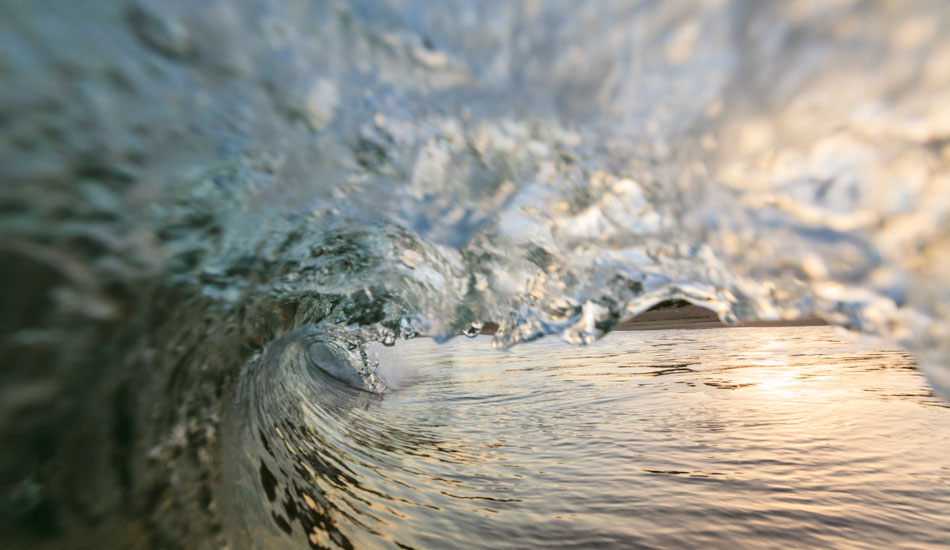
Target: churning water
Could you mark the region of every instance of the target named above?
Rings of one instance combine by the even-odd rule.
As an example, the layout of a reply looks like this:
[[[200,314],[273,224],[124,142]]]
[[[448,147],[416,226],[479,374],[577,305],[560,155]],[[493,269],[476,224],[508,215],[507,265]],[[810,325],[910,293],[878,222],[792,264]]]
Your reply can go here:
[[[0,0],[0,362],[0,528],[18,545],[209,547],[278,543],[289,536],[327,546],[389,541],[424,546],[460,541],[463,533],[493,533],[492,545],[599,543],[699,546],[734,535],[748,546],[795,531],[798,542],[941,541],[935,514],[945,513],[945,409],[924,394],[924,381],[941,398],[950,396],[950,38],[950,10],[944,0],[635,1],[207,0]],[[843,357],[836,343],[815,343],[830,360],[777,348],[754,368],[737,370],[755,332],[701,333],[710,343],[679,342],[663,357],[654,336],[623,336],[594,348],[551,350],[548,340],[501,356],[484,341],[429,348],[497,320],[493,347],[502,350],[546,336],[574,344],[593,344],[618,324],[666,299],[683,299],[713,310],[725,321],[817,317],[911,354]],[[371,347],[398,342],[392,364],[379,366]],[[587,361],[622,341],[638,342],[635,352]],[[862,372],[892,360],[909,369]],[[527,365],[518,356],[550,355]],[[406,344],[417,333],[434,339]]]

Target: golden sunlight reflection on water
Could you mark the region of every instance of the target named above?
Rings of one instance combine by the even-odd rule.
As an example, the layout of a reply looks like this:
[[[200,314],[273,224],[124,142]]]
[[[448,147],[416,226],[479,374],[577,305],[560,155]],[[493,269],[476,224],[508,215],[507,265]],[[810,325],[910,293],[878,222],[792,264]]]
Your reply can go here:
[[[634,548],[947,548],[950,544],[950,404],[932,395],[910,356],[902,351],[846,341],[829,327],[797,327],[615,333],[588,347],[573,347],[549,338],[502,353],[490,350],[488,338],[457,339],[441,346],[422,338],[380,349],[380,373],[394,389],[379,399],[318,377],[293,400],[281,395],[280,403],[307,403],[265,422],[286,428],[267,447],[278,451],[268,470],[310,472],[285,482],[300,494],[325,495],[329,506],[318,523],[355,547],[578,548],[605,547]],[[324,473],[332,463],[346,475]],[[285,444],[294,454],[278,452]]]

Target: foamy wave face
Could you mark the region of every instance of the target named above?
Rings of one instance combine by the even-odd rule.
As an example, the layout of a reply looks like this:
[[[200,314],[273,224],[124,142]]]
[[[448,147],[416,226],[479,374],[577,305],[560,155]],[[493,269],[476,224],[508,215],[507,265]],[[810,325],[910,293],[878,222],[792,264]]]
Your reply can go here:
[[[500,320],[496,343],[505,346],[555,332],[572,342],[588,342],[664,298],[681,297],[714,310],[725,320],[792,318],[818,314],[832,323],[895,341],[912,350],[937,390],[950,394],[950,259],[950,41],[943,32],[950,14],[943,2],[787,3],[702,2],[647,5],[624,2],[565,4],[493,2],[357,2],[347,5],[278,2],[193,4],[142,1],[127,5],[62,3],[54,10],[4,7],[2,69],[14,77],[2,92],[3,119],[14,124],[0,143],[0,162],[6,181],[77,181],[39,196],[22,184],[10,190],[8,203],[34,205],[24,216],[11,214],[5,231],[22,242],[77,233],[106,251],[110,262],[89,262],[92,275],[77,278],[75,308],[108,318],[111,304],[95,274],[124,279],[147,273],[196,289],[226,309],[263,304],[266,311],[292,307],[280,326],[329,325],[370,327],[364,338],[386,340],[422,332],[448,338],[483,320]],[[86,225],[54,224],[63,213],[43,205],[77,201],[89,207],[68,215]],[[267,330],[250,339],[266,344]]]

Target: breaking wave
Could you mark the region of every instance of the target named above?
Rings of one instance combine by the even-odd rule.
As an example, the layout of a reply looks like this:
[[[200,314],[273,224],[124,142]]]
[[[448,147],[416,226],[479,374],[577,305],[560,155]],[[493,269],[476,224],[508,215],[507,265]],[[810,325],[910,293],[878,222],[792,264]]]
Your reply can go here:
[[[189,441],[212,442],[218,406],[247,359],[261,356],[282,334],[307,334],[312,362],[337,365],[332,375],[375,392],[385,389],[363,344],[428,334],[442,341],[497,321],[494,345],[505,347],[553,334],[573,343],[589,343],[662,300],[683,299],[715,311],[724,321],[813,317],[908,348],[937,393],[950,396],[950,39],[950,11],[943,2],[464,2],[173,2],[142,0],[134,2],[31,2],[0,5],[0,157],[3,257],[9,262],[5,357],[20,357],[24,366],[8,378],[36,390],[2,406],[5,419],[62,397],[63,408],[29,413],[26,427],[4,419],[3,433],[64,432],[63,418],[93,414],[82,396],[95,391],[114,400],[116,462],[146,449],[151,461],[176,460]],[[99,481],[123,486],[161,476],[152,465]],[[135,421],[147,413],[161,420],[152,428]],[[51,454],[43,441],[27,446],[40,456]],[[158,405],[171,394],[177,405]]]

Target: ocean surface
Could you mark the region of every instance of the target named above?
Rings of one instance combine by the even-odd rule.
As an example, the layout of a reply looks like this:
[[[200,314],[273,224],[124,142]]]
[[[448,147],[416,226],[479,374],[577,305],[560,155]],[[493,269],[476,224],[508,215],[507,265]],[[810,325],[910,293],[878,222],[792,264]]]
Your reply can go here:
[[[946,0],[550,0],[0,0],[0,547],[35,548],[269,548],[486,547],[946,547],[950,355],[950,5]],[[870,347],[838,342],[830,329],[770,329],[612,334],[623,323],[671,299],[707,308],[723,322],[813,319],[881,342]],[[491,341],[478,335],[485,321],[498,324]]]
[[[299,365],[292,341],[249,373],[224,423],[224,509],[235,548],[325,548],[879,548],[940,549],[950,547],[950,404],[933,395],[909,355],[901,350],[846,338],[829,327],[649,331],[614,333],[585,348],[546,338],[505,352],[492,351],[486,336],[440,344],[421,338],[379,349],[379,373],[391,388],[383,395],[370,394],[329,376],[317,364]]]

